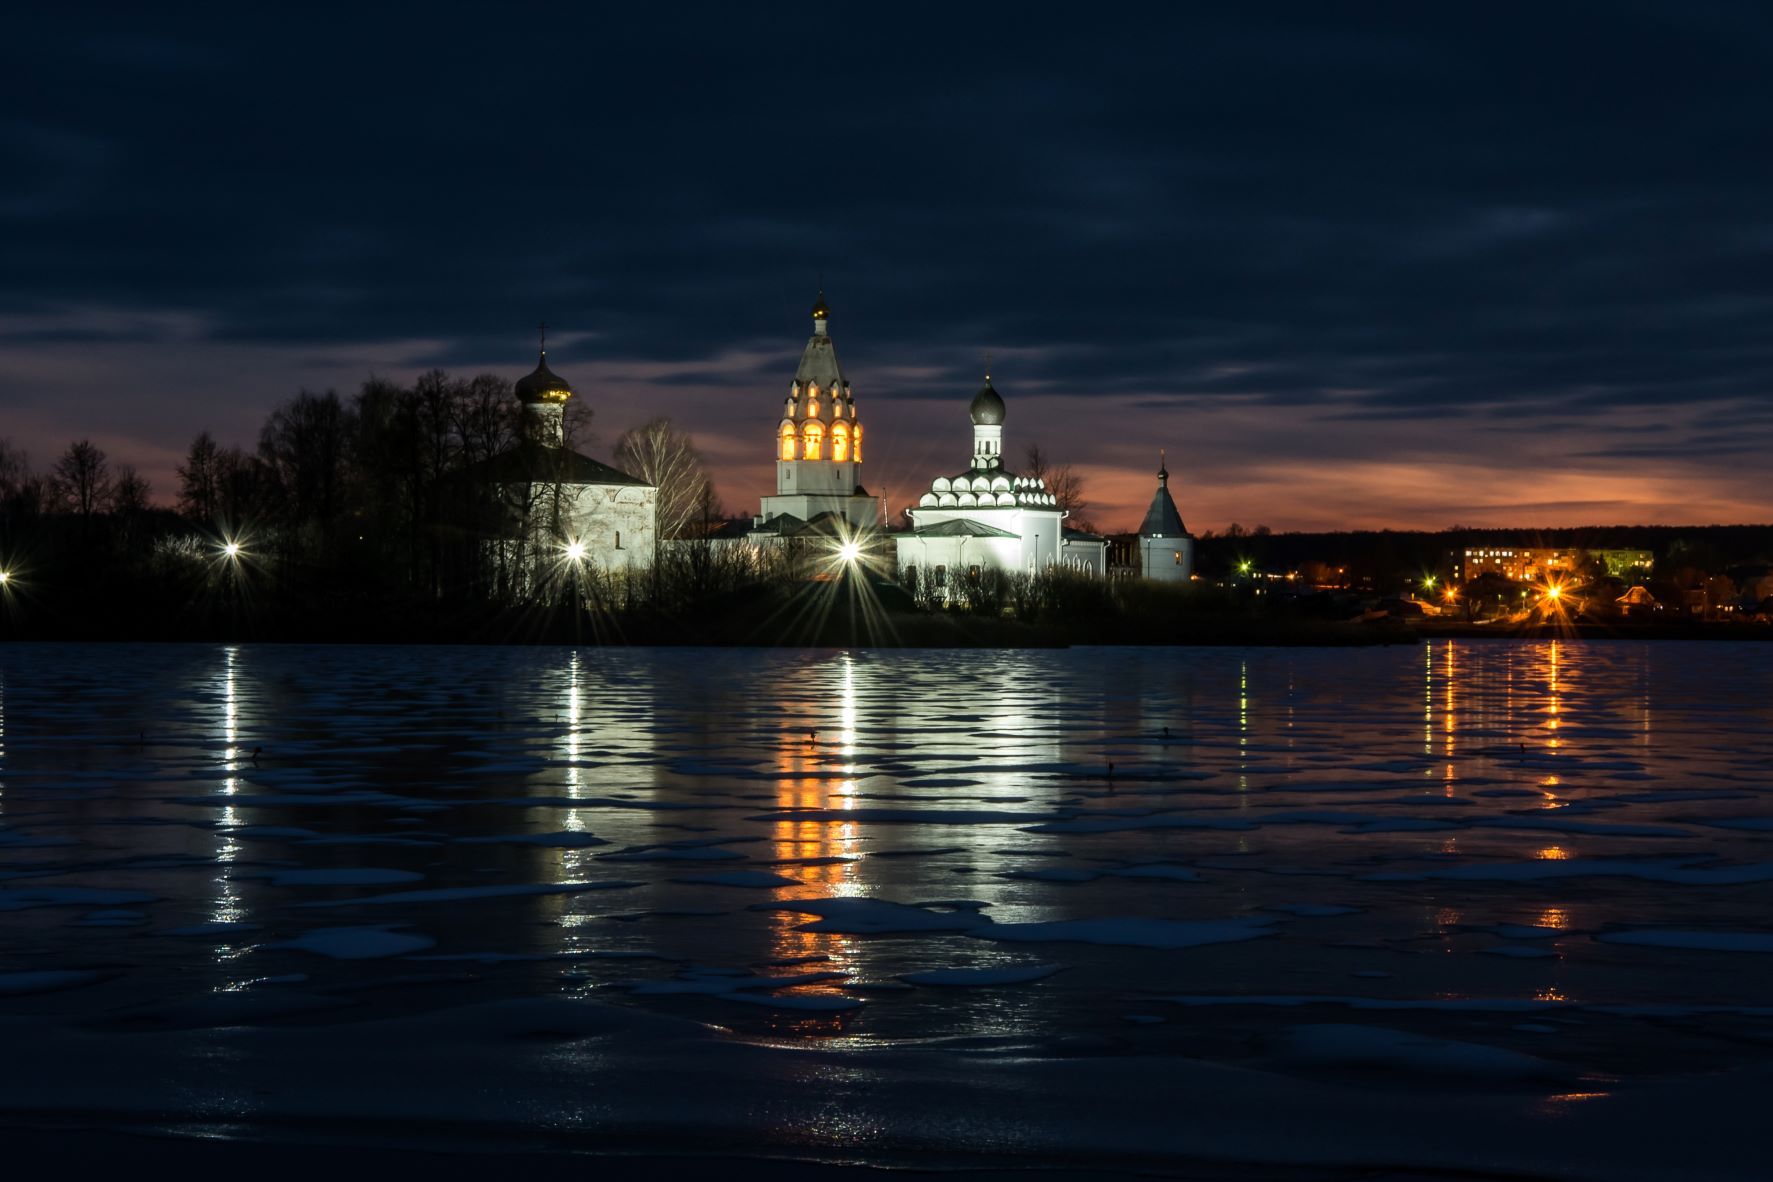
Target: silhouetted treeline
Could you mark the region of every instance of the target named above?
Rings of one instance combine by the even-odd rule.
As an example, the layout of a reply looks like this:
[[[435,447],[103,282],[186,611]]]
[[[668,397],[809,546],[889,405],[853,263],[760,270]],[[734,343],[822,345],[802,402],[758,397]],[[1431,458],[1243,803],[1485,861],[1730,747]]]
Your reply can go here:
[[[446,631],[459,621],[534,615],[540,599],[559,593],[507,570],[527,530],[526,507],[544,494],[500,479],[496,458],[549,445],[525,435],[523,413],[507,380],[488,373],[464,379],[433,370],[408,386],[372,377],[354,396],[303,391],[270,412],[252,445],[219,442],[206,430],[194,439],[167,494],[174,508],[154,507],[146,482],[85,439],[43,467],[0,439],[0,572],[4,572],[5,634],[171,636],[245,631],[256,622],[262,635],[372,638],[392,630]],[[617,438],[614,459],[644,479],[660,481],[663,533],[694,533],[700,518],[718,516],[719,507],[699,454],[668,419],[656,419]],[[577,399],[566,404],[566,446],[587,447],[589,415]],[[526,462],[525,471],[552,471],[562,466]],[[665,589],[655,579],[649,595],[660,599]]]

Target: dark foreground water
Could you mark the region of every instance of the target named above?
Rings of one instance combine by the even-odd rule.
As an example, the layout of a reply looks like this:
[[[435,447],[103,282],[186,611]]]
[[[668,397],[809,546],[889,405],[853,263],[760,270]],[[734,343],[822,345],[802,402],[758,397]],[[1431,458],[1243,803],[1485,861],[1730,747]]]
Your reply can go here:
[[[382,1141],[652,1152],[793,1153],[830,1161],[1067,1164],[1205,1172],[1284,1168],[1582,1178],[1762,1177],[1772,1168],[1754,1138],[1773,1088],[1773,663],[1758,645],[1482,642],[1365,650],[1142,650],[862,652],[394,648],[9,646],[0,659],[0,1114],[251,1136],[370,1136]]]

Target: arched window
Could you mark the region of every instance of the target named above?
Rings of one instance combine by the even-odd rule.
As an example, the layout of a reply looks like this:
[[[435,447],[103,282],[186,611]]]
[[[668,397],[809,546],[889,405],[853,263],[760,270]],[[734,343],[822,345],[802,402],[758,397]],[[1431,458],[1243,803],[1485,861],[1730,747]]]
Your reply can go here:
[[[842,421],[834,423],[832,428],[831,445],[831,459],[835,462],[846,462],[849,458],[849,433],[848,428]]]
[[[853,427],[852,434],[852,452],[851,457],[853,461],[858,463],[862,461],[862,426],[857,422]]]
[[[823,457],[823,427],[817,420],[810,420],[802,425],[802,458],[808,460],[818,460]]]
[[[795,456],[796,435],[794,426],[788,422],[784,422],[780,427],[779,450],[779,459],[784,460],[793,460]]]

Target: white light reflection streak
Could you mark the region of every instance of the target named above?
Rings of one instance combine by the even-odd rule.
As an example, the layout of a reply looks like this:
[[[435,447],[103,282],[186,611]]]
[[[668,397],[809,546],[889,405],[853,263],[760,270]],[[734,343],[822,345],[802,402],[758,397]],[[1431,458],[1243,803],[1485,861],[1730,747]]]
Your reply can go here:
[[[241,823],[238,812],[231,804],[223,803],[217,820],[220,836],[216,852],[217,871],[211,921],[218,923],[238,923],[245,918],[246,913],[231,874],[233,864],[239,856],[243,847],[230,831]],[[239,774],[237,671],[238,651],[237,646],[228,646],[223,649],[224,665],[221,680],[221,727],[224,773],[220,792],[224,798],[236,796],[242,783]],[[238,956],[245,952],[226,953],[219,949],[217,956]]]
[[[581,728],[584,707],[582,696],[583,662],[579,650],[573,649],[568,661],[564,709],[561,713],[566,728],[560,740],[560,750],[566,767],[565,794],[569,799],[582,799],[586,792],[581,757]],[[565,848],[560,851],[559,881],[576,881],[589,864],[590,851],[583,848]],[[565,811],[562,826],[568,832],[585,832],[587,828],[585,810],[573,806]],[[569,928],[584,925],[591,917],[569,910],[561,916],[562,926]]]

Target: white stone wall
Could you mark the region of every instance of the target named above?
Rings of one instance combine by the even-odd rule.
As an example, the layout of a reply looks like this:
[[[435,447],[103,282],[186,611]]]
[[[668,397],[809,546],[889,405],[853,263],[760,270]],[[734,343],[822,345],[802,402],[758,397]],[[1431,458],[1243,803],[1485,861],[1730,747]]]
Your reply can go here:
[[[1019,535],[1013,544],[1012,557],[1002,565],[1002,569],[1023,572],[1042,572],[1060,561],[1063,529],[1063,513],[1057,509],[950,507],[921,506],[911,511],[912,521],[920,528],[951,520],[972,521]],[[1007,543],[1008,539],[989,539]],[[988,539],[971,539],[975,542]]]
[[[1066,539],[1061,547],[1061,564],[1065,568],[1104,578],[1107,568],[1107,544],[1105,540],[1093,541],[1081,539]]]
[[[860,464],[852,461],[838,462],[826,460],[778,460],[778,495],[834,494],[848,496],[858,487],[860,480]]]
[[[1195,540],[1191,537],[1142,537],[1139,541],[1141,573],[1144,578],[1162,582],[1188,582],[1193,574]]]
[[[562,526],[567,539],[582,542],[586,548],[585,564],[609,570],[644,569],[653,565],[656,549],[657,489],[649,486],[599,485],[576,485],[567,487]]]
[[[972,566],[1014,572],[1027,570],[1022,563],[1020,538],[917,538],[910,535],[899,535],[896,540],[898,566],[902,578],[908,567],[917,567],[920,585],[935,577],[937,567],[946,567],[947,590],[952,593],[961,583]]]
[[[761,502],[762,517],[767,520],[786,513],[807,522],[823,512],[835,512],[857,527],[873,527],[880,523],[879,499],[869,496],[855,496],[852,489],[842,494],[794,494],[762,497]]]

